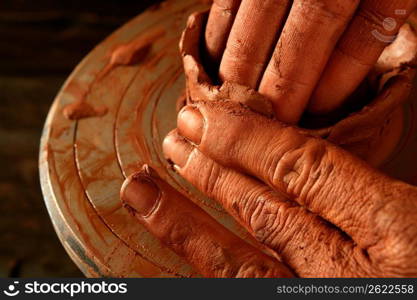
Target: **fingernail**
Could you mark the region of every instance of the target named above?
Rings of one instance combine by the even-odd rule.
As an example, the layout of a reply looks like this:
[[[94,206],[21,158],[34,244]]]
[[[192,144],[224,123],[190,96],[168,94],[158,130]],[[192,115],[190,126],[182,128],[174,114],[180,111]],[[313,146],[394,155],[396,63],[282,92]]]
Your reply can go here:
[[[149,216],[152,212],[157,206],[161,195],[160,190],[150,177],[145,174],[144,172],[140,172],[128,178],[124,183],[121,190],[121,199],[126,208],[131,211],[134,215],[138,215],[142,217]]]
[[[200,145],[204,130],[204,120],[202,115],[200,111],[195,107],[189,106],[185,106],[180,112],[178,116],[177,124],[178,130],[180,135],[186,138],[190,141],[197,145]]]
[[[177,132],[174,131],[167,135],[163,142],[163,150],[165,157],[169,160],[175,165],[181,168],[185,166],[188,161],[190,155],[193,150],[193,146],[187,142],[184,138],[180,137]]]

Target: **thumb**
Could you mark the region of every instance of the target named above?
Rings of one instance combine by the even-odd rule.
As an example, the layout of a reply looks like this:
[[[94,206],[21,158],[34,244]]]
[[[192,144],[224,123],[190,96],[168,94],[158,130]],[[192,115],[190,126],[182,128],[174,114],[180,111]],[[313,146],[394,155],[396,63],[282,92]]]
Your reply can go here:
[[[163,244],[183,258],[205,277],[273,277],[293,277],[292,273],[286,266],[247,243],[224,227],[198,206],[189,200],[165,182],[150,167],[146,166],[141,172],[131,175],[125,182],[121,191],[121,199],[124,205],[148,231],[160,240]]]

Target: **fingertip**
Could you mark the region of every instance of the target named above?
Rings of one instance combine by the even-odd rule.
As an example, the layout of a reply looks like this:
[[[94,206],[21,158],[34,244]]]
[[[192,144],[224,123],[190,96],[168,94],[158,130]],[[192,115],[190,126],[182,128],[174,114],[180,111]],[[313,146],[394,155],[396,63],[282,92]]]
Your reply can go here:
[[[169,133],[165,138],[163,142],[163,152],[166,159],[170,161],[175,165],[181,168],[187,164],[189,157],[194,149],[194,147],[190,144],[182,137],[179,135],[177,129]]]
[[[147,170],[143,170],[130,176],[125,180],[121,188],[120,195],[121,200],[124,207],[131,213],[136,216],[146,217],[155,209],[158,203],[161,196],[161,191],[155,181]]]
[[[204,130],[205,125],[203,116],[198,108],[194,106],[186,106],[178,113],[177,125],[179,134],[198,146],[201,142],[202,136],[203,136]]]
[[[173,145],[176,143],[176,138],[177,140],[178,134],[177,129],[173,129],[175,130],[170,131],[165,137],[162,143],[162,151],[164,155],[165,159],[170,159],[169,157],[172,150]]]

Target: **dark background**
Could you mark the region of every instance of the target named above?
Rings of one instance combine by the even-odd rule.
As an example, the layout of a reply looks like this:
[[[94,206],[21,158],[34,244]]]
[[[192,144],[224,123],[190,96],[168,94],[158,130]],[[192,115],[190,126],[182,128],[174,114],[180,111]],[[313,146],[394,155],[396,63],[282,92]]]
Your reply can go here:
[[[45,207],[40,189],[38,174],[38,150],[41,131],[50,106],[60,87],[74,68],[90,50],[114,30],[149,6],[160,1],[155,0],[0,0],[0,191],[0,277],[45,277],[82,276],[61,245],[54,231]]]

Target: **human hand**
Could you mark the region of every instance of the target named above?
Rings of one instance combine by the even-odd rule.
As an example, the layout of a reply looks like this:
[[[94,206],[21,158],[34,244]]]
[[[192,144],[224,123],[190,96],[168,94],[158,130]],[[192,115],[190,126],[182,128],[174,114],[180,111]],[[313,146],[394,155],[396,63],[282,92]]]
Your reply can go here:
[[[209,60],[219,68],[219,76],[222,81],[230,81],[256,89],[272,101],[277,116],[282,122],[296,124],[308,105],[309,112],[316,114],[326,114],[340,107],[346,98],[353,93],[375,64],[383,50],[395,37],[399,29],[417,5],[417,0],[307,0],[284,1],[272,0],[263,1],[243,0],[215,0],[211,10],[207,25],[205,39]]]
[[[366,163],[343,150],[324,140],[308,136],[298,129],[264,117],[250,111],[238,104],[229,102],[202,102],[184,108],[179,114],[178,129],[170,133],[164,141],[164,152],[179,173],[201,191],[218,202],[261,243],[281,258],[283,262],[264,254],[232,234],[211,218],[201,209],[165,183],[151,172],[142,172],[127,179],[122,190],[122,200],[144,226],[169,247],[189,261],[202,275],[210,277],[274,277],[294,275],[304,277],[366,277],[417,276],[417,188],[395,180],[370,167]]]

